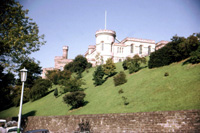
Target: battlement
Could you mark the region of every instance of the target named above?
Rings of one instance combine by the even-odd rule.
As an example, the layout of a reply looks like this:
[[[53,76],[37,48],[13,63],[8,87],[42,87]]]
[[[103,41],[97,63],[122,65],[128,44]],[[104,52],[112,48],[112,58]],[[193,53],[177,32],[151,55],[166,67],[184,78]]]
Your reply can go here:
[[[116,36],[116,32],[111,30],[107,30],[103,29],[105,30],[100,30],[96,31],[95,35],[96,37],[101,34],[106,34],[111,35],[115,37]]]

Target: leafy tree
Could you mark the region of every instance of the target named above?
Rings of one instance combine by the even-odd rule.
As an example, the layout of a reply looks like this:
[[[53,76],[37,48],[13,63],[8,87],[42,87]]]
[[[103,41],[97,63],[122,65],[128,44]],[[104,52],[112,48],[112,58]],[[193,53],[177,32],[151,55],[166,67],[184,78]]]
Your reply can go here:
[[[13,88],[13,86],[15,83],[15,81],[14,74],[10,73],[12,72],[4,73],[4,68],[0,63],[0,103],[1,107],[0,105],[0,110],[5,109],[11,106],[12,104],[12,100],[10,99],[12,99],[11,95],[10,95]]]
[[[33,101],[38,99],[44,96],[45,96],[48,91],[48,87],[49,89],[52,85],[52,84],[49,80],[45,79],[37,79],[35,82],[34,86],[31,88],[30,95],[30,99],[33,100]]]
[[[197,50],[192,52],[191,53],[190,55],[192,56],[189,58],[189,62],[193,64],[200,63],[200,45]]]
[[[54,96],[57,97],[58,95],[58,91],[57,87],[54,91]]]
[[[70,79],[66,80],[65,79],[62,83],[64,93],[69,92],[81,91],[84,90],[80,87],[86,83],[81,79],[76,77],[71,77]]]
[[[124,70],[127,70],[128,69],[128,65],[131,60],[130,56],[129,58],[128,56],[125,61],[124,59],[122,66]]]
[[[116,67],[112,60],[112,58],[108,58],[110,59],[107,59],[106,64],[103,65],[104,72],[107,76],[108,74],[108,77],[112,76],[116,73],[115,68],[116,70]]]
[[[14,67],[15,63],[20,63],[27,58],[27,56],[31,54],[31,53],[39,50],[40,46],[45,44],[45,41],[43,41],[44,35],[38,36],[39,30],[37,24],[30,19],[27,15],[28,14],[28,10],[23,10],[21,5],[13,0],[1,0],[0,5],[0,34],[0,57],[5,59],[7,60],[1,60],[1,64],[4,66],[9,67]]]
[[[84,105],[84,101],[85,93],[82,91],[77,91],[75,92],[71,92],[67,94],[63,97],[64,102],[67,103],[67,104],[72,106],[72,108],[77,108],[83,105]]]
[[[93,75],[94,85],[97,86],[103,84],[104,80],[103,79],[104,75],[104,71],[101,65],[100,66],[99,65],[95,71],[94,71]]]
[[[139,55],[135,55],[128,64],[129,73],[131,74],[131,73],[139,71],[141,63],[147,64],[146,63],[146,59],[143,57],[139,57]]]
[[[39,78],[42,71],[41,67],[39,66],[39,62],[37,62],[33,59],[26,59],[21,65],[19,69],[18,68],[18,72],[25,67],[28,71],[27,74],[28,78],[27,78],[25,86],[29,88],[32,88],[33,84],[34,84],[35,80]],[[21,84],[21,80],[19,78],[18,80],[18,84]],[[20,78],[20,73],[18,75]]]
[[[118,86],[123,84],[127,82],[126,76],[124,72],[122,71],[120,71],[120,73],[113,77],[114,82],[115,86]]]

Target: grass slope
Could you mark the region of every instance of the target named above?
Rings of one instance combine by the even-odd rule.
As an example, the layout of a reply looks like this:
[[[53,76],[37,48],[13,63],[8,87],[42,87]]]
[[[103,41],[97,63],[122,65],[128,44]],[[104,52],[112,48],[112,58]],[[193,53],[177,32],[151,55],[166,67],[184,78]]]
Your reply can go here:
[[[70,107],[63,103],[62,98],[65,95],[62,95],[57,98],[54,97],[53,92],[42,98],[34,102],[30,102],[23,104],[23,115],[35,115],[39,116],[56,115],[66,115],[91,114],[114,113],[143,112],[160,111],[180,110],[200,109],[200,64],[194,65],[189,64],[187,65],[182,65],[182,62],[176,63],[167,66],[151,69],[145,68],[136,73],[130,75],[126,70],[127,79],[127,83],[117,87],[114,86],[113,79],[112,77],[107,79],[107,81],[102,85],[97,87],[93,86],[92,75],[95,69],[95,68],[89,69],[89,73],[83,72],[83,78],[87,84],[83,87],[88,89],[85,90],[86,96],[85,100],[89,103],[83,107],[74,110],[70,110]],[[17,116],[19,108],[15,107],[0,112],[0,118],[15,116]],[[116,64],[118,72],[122,70],[122,66],[121,62]],[[125,106],[122,99],[122,96],[126,97],[129,104]],[[120,94],[117,92],[121,89],[123,89],[124,93]],[[164,75],[165,71],[169,73],[169,76],[165,77]],[[59,86],[53,86],[55,87],[59,88]]]

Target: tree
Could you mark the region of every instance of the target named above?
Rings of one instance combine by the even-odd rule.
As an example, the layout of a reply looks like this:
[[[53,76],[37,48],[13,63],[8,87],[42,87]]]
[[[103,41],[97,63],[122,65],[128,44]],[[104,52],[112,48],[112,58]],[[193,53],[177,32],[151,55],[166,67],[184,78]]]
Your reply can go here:
[[[124,72],[122,71],[120,71],[120,73],[113,77],[114,82],[115,86],[121,85],[127,82],[126,76]]]
[[[39,62],[37,62],[33,59],[26,59],[21,65],[19,69],[18,68],[18,72],[25,67],[28,71],[27,74],[28,72],[28,78],[27,78],[25,86],[29,88],[32,88],[33,84],[34,84],[35,80],[39,78],[42,71],[41,67],[39,66]],[[21,80],[19,78],[18,80],[18,84],[21,84]],[[18,75],[20,78],[20,73]]]
[[[57,97],[58,95],[58,91],[57,87],[54,91],[54,96]]]
[[[63,97],[64,102],[67,103],[67,104],[72,106],[72,108],[77,108],[83,105],[84,105],[84,101],[85,93],[82,91],[77,91],[75,92],[71,92],[67,94]]]
[[[132,74],[130,73],[136,72],[140,70],[140,67],[141,63],[147,64],[146,63],[146,58],[142,57],[139,57],[139,55],[135,55],[128,64],[129,73]]]
[[[48,90],[52,85],[52,84],[49,80],[45,79],[37,79],[35,82],[34,86],[31,88],[30,93],[30,99],[33,100],[33,101],[38,99],[44,96],[45,96],[48,91]]]
[[[104,75],[104,71],[101,65],[100,66],[99,65],[95,71],[94,70],[93,77],[94,83],[92,83],[96,86],[103,84],[104,80],[103,79]]]
[[[28,14],[28,10],[23,10],[21,5],[13,0],[1,0],[0,5],[0,26],[0,53],[1,63],[3,66],[11,68],[15,66],[15,63],[20,63],[28,57],[31,53],[39,50],[40,46],[44,45],[45,43],[44,39],[44,35],[38,36],[39,30],[37,24],[30,19],[27,15]]]
[[[0,109],[1,110],[5,109],[11,106],[12,104],[12,99],[11,95],[10,95],[13,88],[13,86],[15,83],[15,81],[14,74],[13,74],[10,72],[4,73],[4,69],[5,69],[0,63],[0,106],[1,104]]]
[[[103,65],[104,72],[107,76],[108,74],[108,77],[113,76],[116,72],[115,71],[116,67],[112,60],[112,58],[108,58],[110,59],[107,59],[106,64]]]

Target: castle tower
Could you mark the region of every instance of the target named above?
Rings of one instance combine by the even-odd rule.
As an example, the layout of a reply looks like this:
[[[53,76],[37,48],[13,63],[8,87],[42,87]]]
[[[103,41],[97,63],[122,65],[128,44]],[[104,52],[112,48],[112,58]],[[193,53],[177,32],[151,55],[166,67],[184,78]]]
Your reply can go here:
[[[107,29],[103,30],[96,31],[95,38],[96,36],[96,49],[97,53],[101,53],[100,54],[103,58],[103,62],[104,64],[107,59],[112,57],[113,50],[112,46],[113,48],[113,44],[115,40],[116,34],[116,32],[111,30],[105,30]]]
[[[68,46],[63,46],[63,58],[66,59],[68,58]]]

